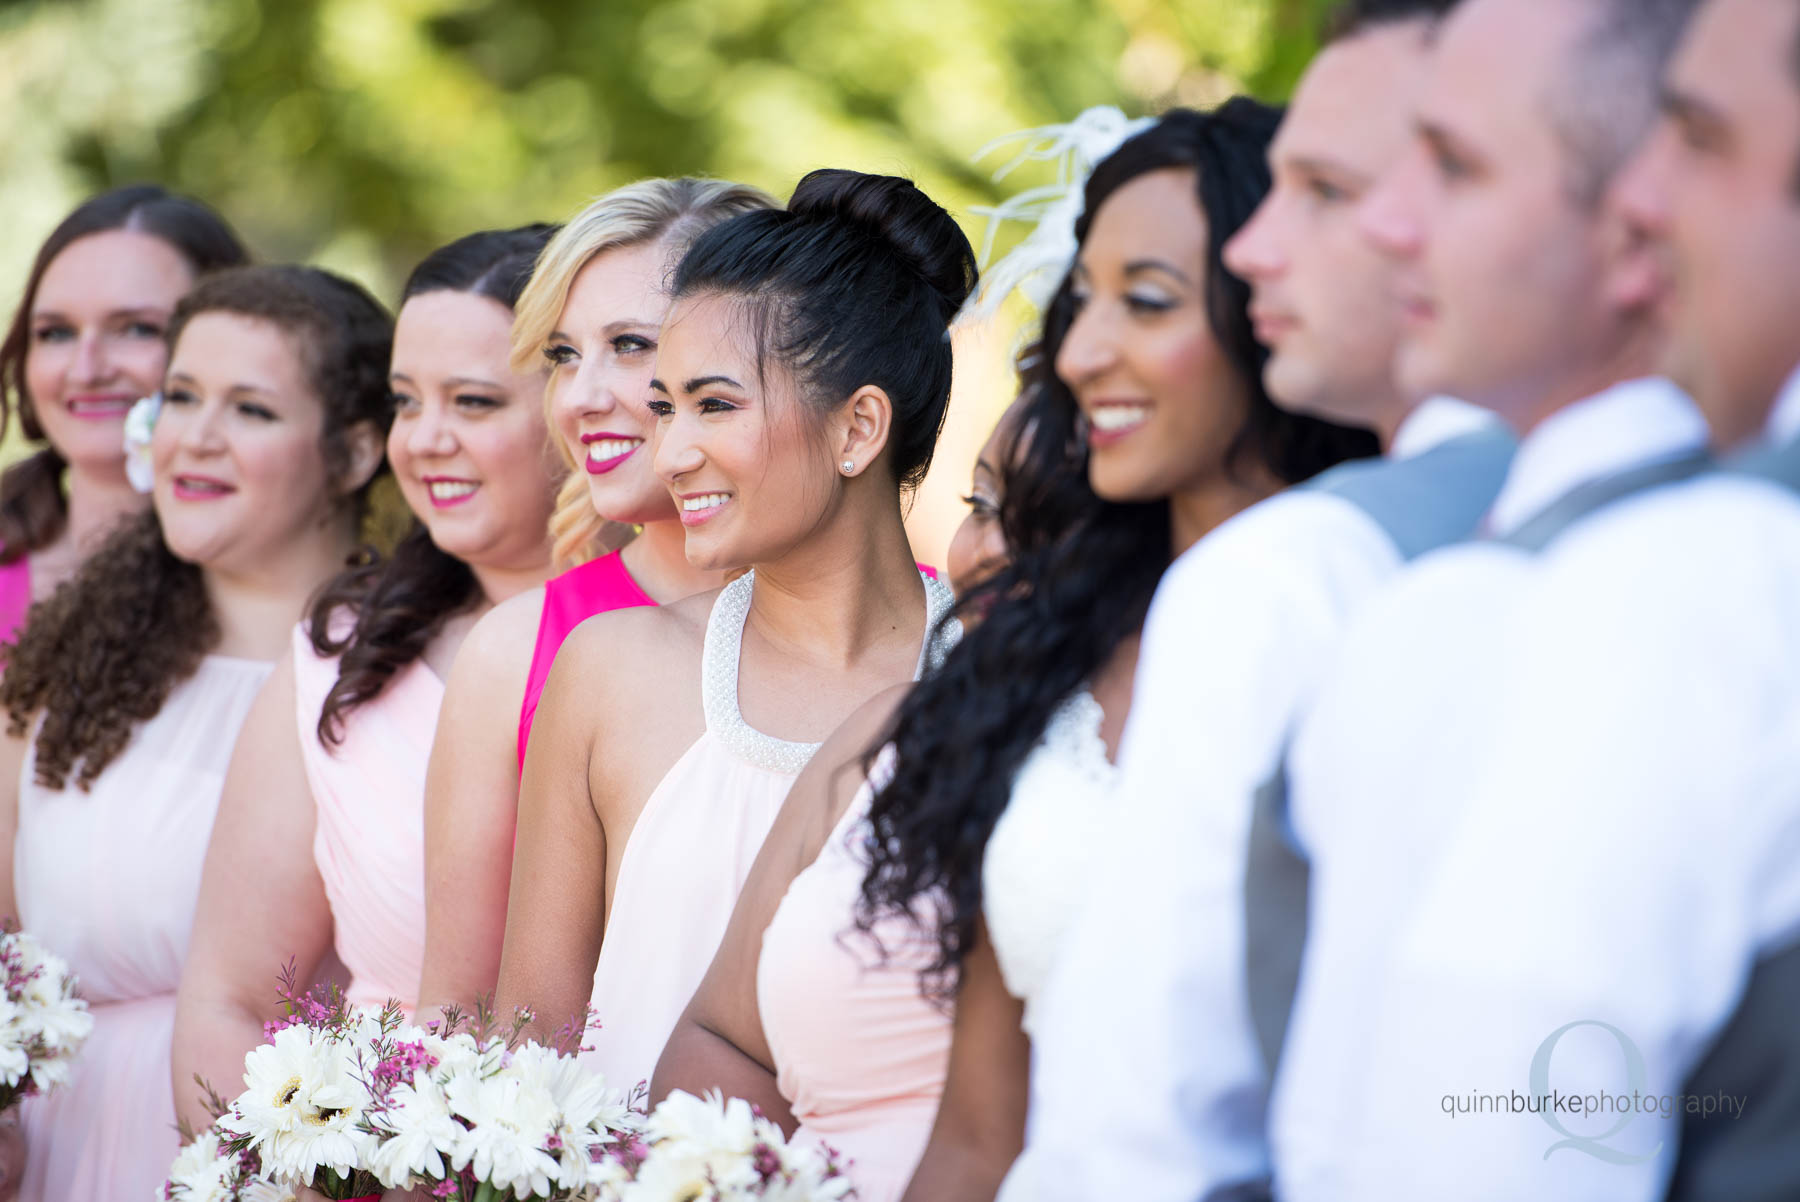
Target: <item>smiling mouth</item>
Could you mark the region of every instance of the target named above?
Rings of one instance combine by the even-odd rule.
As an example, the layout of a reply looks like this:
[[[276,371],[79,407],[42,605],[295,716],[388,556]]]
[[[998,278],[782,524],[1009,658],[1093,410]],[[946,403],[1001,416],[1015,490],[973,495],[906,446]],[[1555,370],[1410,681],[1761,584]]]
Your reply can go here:
[[[172,480],[173,492],[178,499],[199,500],[220,498],[236,492],[235,488],[223,482],[202,477],[184,476],[178,475]]]
[[[434,506],[441,508],[461,503],[473,495],[481,487],[478,482],[455,480],[428,480],[426,484],[428,493]]]
[[[730,501],[731,493],[711,493],[680,498],[681,519],[684,525],[690,526],[697,525],[711,519]]]
[[[68,399],[65,407],[72,416],[88,420],[103,420],[123,417],[128,413],[135,400],[131,397],[96,397],[92,398]]]
[[[641,438],[627,438],[605,437],[586,444],[585,467],[591,473],[597,474],[612,470],[631,456],[646,441]]]
[[[1150,407],[1133,405],[1104,405],[1096,408],[1089,420],[1095,430],[1105,433],[1120,433],[1144,424],[1150,416]]]

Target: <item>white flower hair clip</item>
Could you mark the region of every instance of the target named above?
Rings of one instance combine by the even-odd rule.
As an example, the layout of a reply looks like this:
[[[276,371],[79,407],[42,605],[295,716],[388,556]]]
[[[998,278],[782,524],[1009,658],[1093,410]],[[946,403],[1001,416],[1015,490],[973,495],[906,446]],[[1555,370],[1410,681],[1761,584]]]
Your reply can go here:
[[[1116,107],[1096,105],[1066,124],[1033,128],[999,138],[983,147],[974,157],[977,162],[1002,146],[1024,142],[1019,152],[992,176],[997,183],[1027,161],[1048,161],[1057,163],[1057,182],[1021,192],[998,205],[974,208],[974,212],[988,219],[979,260],[984,269],[979,285],[955,319],[956,324],[991,317],[1016,288],[1040,310],[1044,309],[1073,262],[1077,249],[1075,225],[1083,209],[1085,184],[1094,167],[1129,138],[1155,124],[1155,118],[1129,119]],[[1037,221],[1036,228],[999,262],[988,266],[1002,221]]]
[[[124,446],[126,474],[129,482],[138,493],[148,494],[153,490],[154,479],[150,446],[154,427],[163,402],[162,392],[158,391],[136,401],[129,411],[124,423]]]

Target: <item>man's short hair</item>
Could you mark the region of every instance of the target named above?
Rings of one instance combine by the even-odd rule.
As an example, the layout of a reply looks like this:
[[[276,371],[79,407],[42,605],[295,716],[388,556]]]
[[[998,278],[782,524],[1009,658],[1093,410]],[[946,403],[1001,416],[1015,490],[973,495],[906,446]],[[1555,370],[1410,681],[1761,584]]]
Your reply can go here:
[[[1331,14],[1325,40],[1329,43],[1360,34],[1384,25],[1422,19],[1433,22],[1448,14],[1455,6],[1458,0],[1343,0]]]
[[[1659,113],[1663,72],[1700,0],[1579,0],[1591,9],[1588,26],[1567,56],[1547,98],[1551,123],[1566,149],[1566,181],[1573,196],[1584,205],[1597,204],[1615,174],[1624,166],[1654,125]]]

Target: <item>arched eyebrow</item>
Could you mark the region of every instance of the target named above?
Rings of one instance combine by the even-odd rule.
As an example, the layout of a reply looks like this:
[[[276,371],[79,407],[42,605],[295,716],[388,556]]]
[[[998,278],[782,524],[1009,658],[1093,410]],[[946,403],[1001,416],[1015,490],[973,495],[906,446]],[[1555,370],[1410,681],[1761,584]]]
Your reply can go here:
[[[715,385],[723,385],[741,391],[745,390],[743,384],[728,376],[716,374],[692,378],[683,383],[681,387],[684,394],[690,395]],[[671,390],[659,379],[653,378],[650,384],[652,389],[668,394]]]
[[[1134,260],[1124,266],[1124,273],[1127,277],[1152,271],[1166,274],[1191,287],[1192,282],[1188,275],[1173,265],[1163,260],[1153,258]]]

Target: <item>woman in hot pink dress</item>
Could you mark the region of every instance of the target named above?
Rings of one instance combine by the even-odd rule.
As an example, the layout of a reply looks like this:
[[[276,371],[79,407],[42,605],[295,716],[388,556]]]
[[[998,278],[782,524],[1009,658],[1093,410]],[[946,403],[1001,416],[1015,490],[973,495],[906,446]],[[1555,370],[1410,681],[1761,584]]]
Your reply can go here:
[[[557,559],[577,566],[497,607],[471,631],[449,680],[427,785],[426,818],[427,939],[420,1001],[427,1008],[454,1001],[467,1006],[492,991],[497,980],[522,767],[534,717],[557,650],[574,626],[598,613],[671,601],[719,585],[722,574],[689,565],[676,506],[651,469],[646,398],[662,318],[668,304],[663,282],[682,250],[701,232],[738,213],[770,207],[774,201],[754,189],[717,180],[642,180],[598,199],[569,222],[547,248],[520,303],[513,344],[514,365],[548,366],[552,374],[544,403],[571,473],[551,524]],[[631,524],[642,529],[621,551],[607,547],[631,536]]]
[[[240,1086],[245,1053],[262,1041],[263,1022],[276,1016],[274,982],[288,960],[310,981],[333,953],[350,972],[347,998],[357,1005],[414,1004],[424,940],[423,803],[425,772],[449,663],[479,612],[542,581],[551,568],[547,524],[561,470],[550,452],[540,405],[542,371],[519,373],[508,367],[512,307],[552,229],[534,226],[469,235],[427,256],[408,280],[397,322],[389,378],[396,410],[386,454],[416,522],[390,558],[347,570],[319,596],[244,727],[233,760],[245,767],[225,793],[209,854],[174,1036],[173,1079],[177,1105],[197,1125],[204,1119],[196,1073],[228,1095]]]
[[[31,603],[48,597],[125,515],[141,511],[146,500],[126,479],[123,433],[125,414],[134,401],[159,389],[167,360],[164,332],[175,304],[203,272],[244,263],[248,255],[223,219],[200,202],[147,185],[110,190],[81,204],[49,235],[35,259],[20,302],[0,346],[0,428],[14,415],[34,453],[0,473],[0,641],[12,641]]]
[[[155,484],[152,510],[124,524],[35,615],[0,680],[0,703],[28,735],[0,741],[0,831],[9,832],[0,897],[44,943],[72,962],[96,1025],[66,1087],[23,1102],[20,1111],[26,1143],[23,1196],[33,1202],[99,1202],[148,1197],[164,1179],[176,1148],[175,1114],[167,1084],[176,992],[195,912],[202,862],[235,733],[310,597],[355,546],[367,482],[381,463],[380,439],[391,409],[385,375],[391,324],[382,308],[357,286],[319,270],[296,268],[236,268],[201,281],[174,310],[165,399],[151,445]]]

